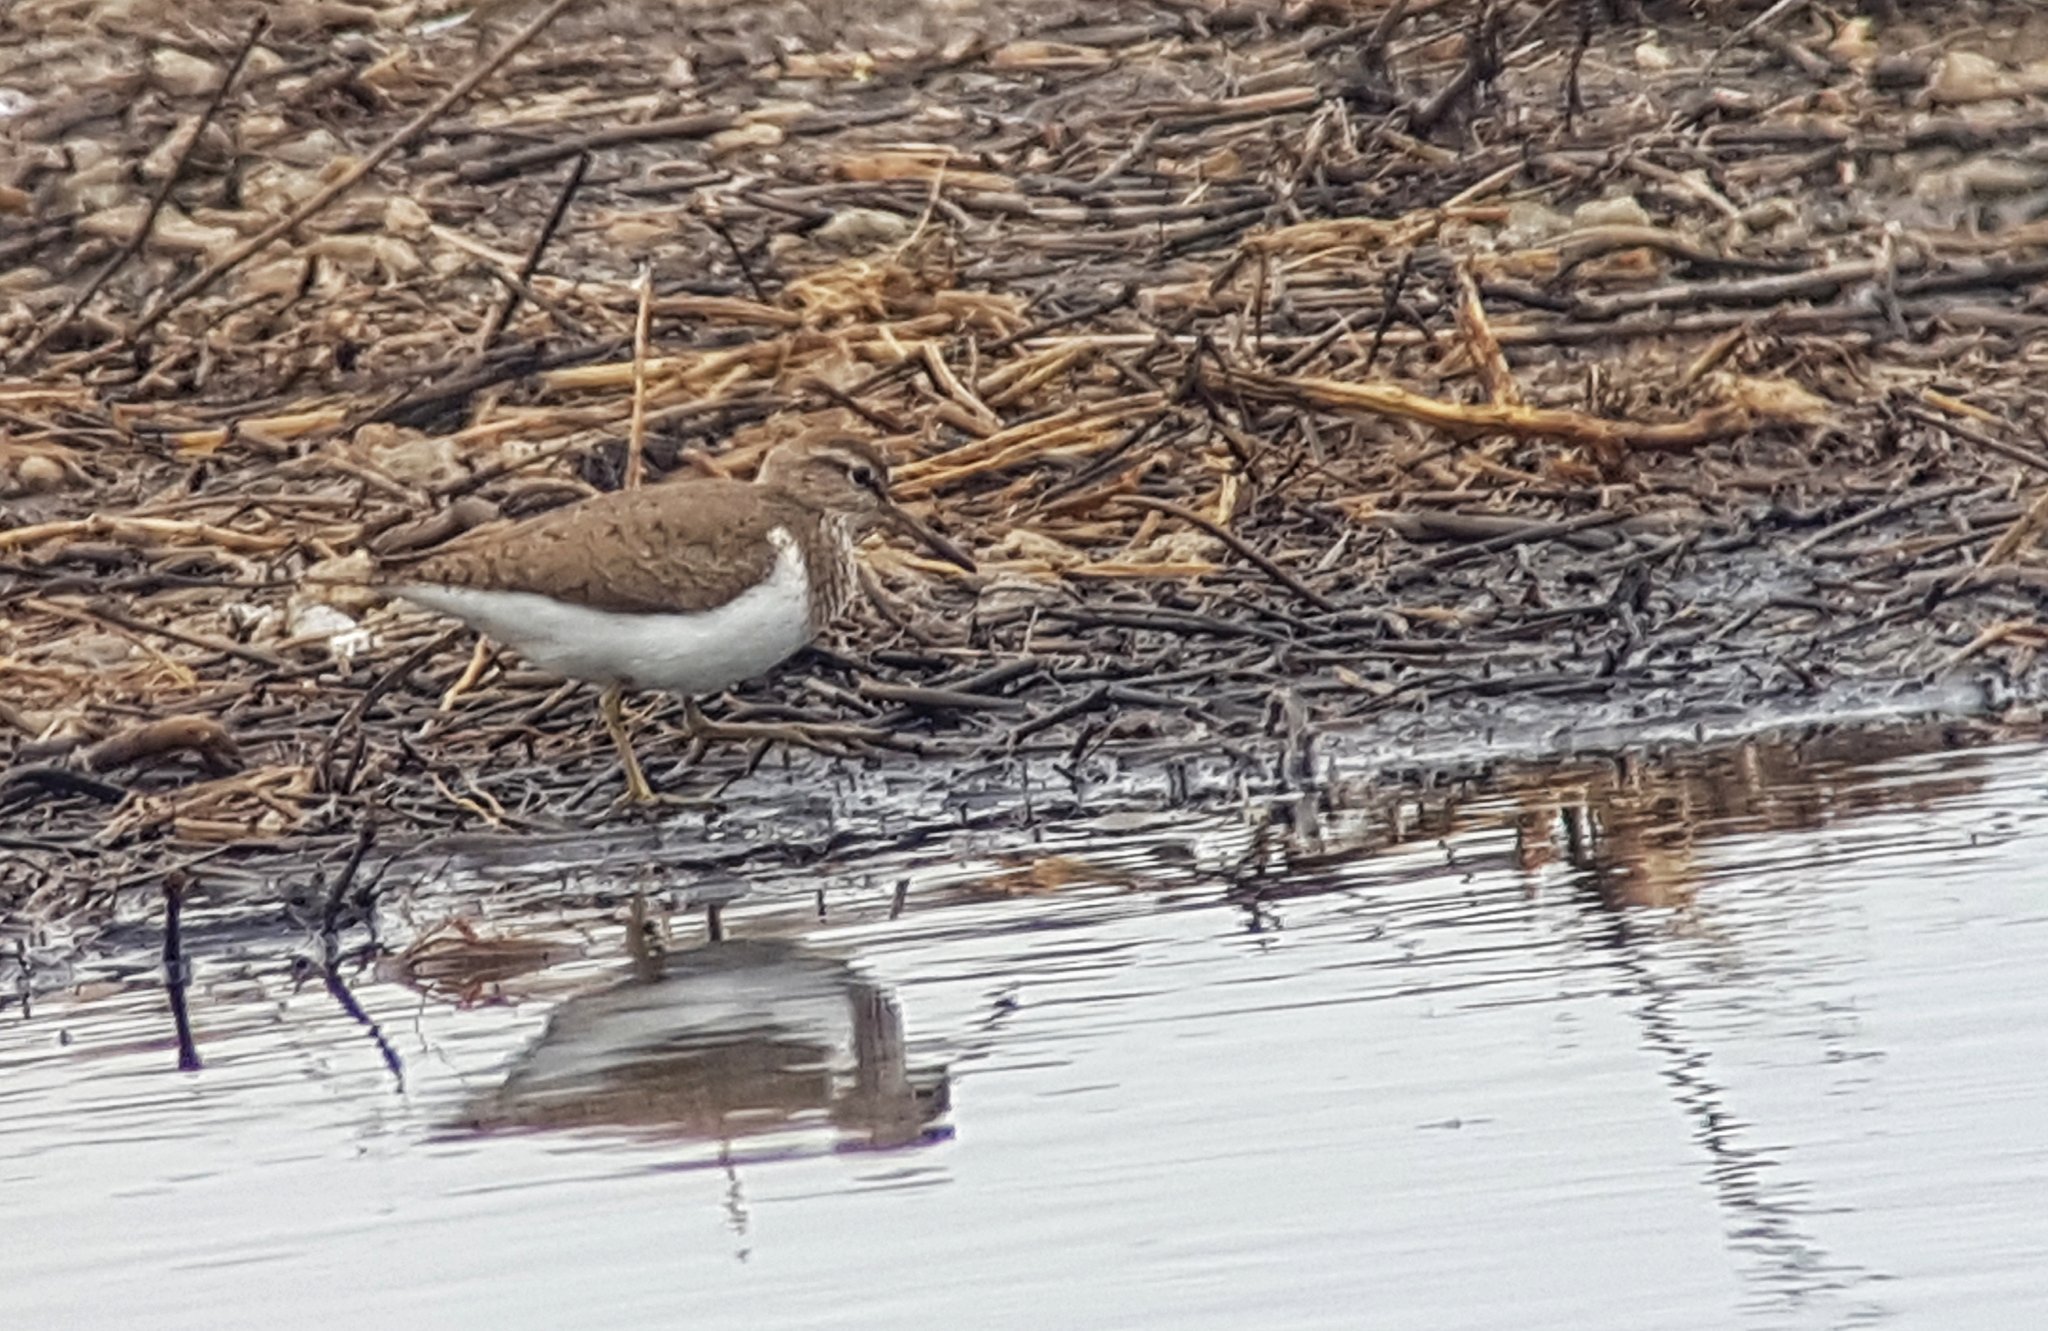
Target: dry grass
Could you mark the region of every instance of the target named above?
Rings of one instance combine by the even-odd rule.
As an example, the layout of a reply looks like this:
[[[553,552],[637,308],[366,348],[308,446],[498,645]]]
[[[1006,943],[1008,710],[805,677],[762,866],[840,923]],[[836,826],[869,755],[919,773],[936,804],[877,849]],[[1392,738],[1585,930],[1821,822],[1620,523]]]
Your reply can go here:
[[[418,616],[301,587],[306,570],[339,571],[622,482],[633,415],[639,273],[652,273],[641,400],[649,468],[744,472],[776,440],[829,422],[875,436],[897,461],[899,493],[977,551],[978,577],[877,549],[878,604],[848,635],[855,656],[748,689],[736,713],[817,716],[957,766],[1123,746],[1223,745],[1257,771],[1325,728],[1504,697],[1673,709],[1972,666],[2033,690],[2045,399],[2036,387],[2047,257],[2030,152],[2048,126],[2025,54],[2047,48],[2028,5],[1982,4],[1968,29],[1797,16],[1749,27],[1767,6],[1652,7],[1655,26],[1599,19],[1582,54],[1573,17],[1531,5],[1413,4],[1391,25],[1381,4],[1139,5],[575,6],[520,46],[533,6],[440,27],[417,6],[189,6],[26,2],[0,18],[0,96],[17,99],[1,127],[0,722],[14,765],[1,798],[22,893],[164,854],[332,837],[372,815],[415,832],[593,815],[611,796],[608,758],[574,696]],[[202,719],[232,746],[137,745],[141,727]],[[275,11],[216,110],[208,109],[259,8]],[[501,50],[503,71],[453,98]]]

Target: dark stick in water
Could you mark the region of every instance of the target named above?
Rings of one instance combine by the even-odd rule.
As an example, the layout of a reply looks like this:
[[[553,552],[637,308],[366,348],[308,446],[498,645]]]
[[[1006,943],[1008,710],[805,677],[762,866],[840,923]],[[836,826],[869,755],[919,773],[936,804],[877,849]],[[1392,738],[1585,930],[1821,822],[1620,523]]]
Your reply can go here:
[[[178,1066],[181,1071],[198,1071],[202,1066],[191,1029],[186,993],[190,978],[190,964],[182,949],[181,930],[182,899],[187,882],[186,876],[180,871],[167,877],[163,885],[166,908],[163,954],[167,990],[178,1044]]]

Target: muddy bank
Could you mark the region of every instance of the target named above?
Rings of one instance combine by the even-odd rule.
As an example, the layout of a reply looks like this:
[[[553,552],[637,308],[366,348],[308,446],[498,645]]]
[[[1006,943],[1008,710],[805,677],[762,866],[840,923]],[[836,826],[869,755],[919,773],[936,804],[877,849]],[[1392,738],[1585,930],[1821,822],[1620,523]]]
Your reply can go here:
[[[1030,788],[1023,767],[1088,775],[1091,761],[1216,787],[1313,784],[1323,735],[1438,746],[1506,721],[1723,717],[1916,688],[1999,707],[2038,694],[2043,397],[2034,386],[2043,262],[2039,16],[2016,2],[1952,11],[1937,28],[1884,14],[1828,26],[1747,4],[1569,16],[1535,5],[574,6],[528,37],[533,8],[461,17],[398,7],[184,6],[175,43],[145,6],[26,4],[6,16],[0,306],[0,653],[6,660],[0,898],[26,918],[75,917],[179,867],[217,881],[331,878],[367,825],[385,846],[585,828],[609,818],[618,778],[588,700],[417,615],[305,591],[301,574],[355,568],[621,482],[637,398],[650,471],[745,470],[774,441],[832,419],[879,439],[898,462],[899,493],[977,553],[976,577],[877,548],[877,596],[830,650],[732,697],[728,717],[820,719],[850,728],[840,756],[764,755],[681,749],[675,701],[643,700],[650,776],[684,794],[854,791],[922,808],[939,789]],[[473,94],[429,111],[510,51]]]

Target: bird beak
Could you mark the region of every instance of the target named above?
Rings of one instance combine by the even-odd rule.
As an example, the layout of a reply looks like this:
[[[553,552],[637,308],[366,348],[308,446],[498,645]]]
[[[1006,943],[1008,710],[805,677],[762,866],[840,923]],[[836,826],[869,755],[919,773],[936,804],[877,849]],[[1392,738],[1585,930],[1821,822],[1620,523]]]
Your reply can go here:
[[[936,555],[970,573],[977,571],[973,559],[958,546],[891,501],[884,500],[882,512],[893,525],[916,540]]]

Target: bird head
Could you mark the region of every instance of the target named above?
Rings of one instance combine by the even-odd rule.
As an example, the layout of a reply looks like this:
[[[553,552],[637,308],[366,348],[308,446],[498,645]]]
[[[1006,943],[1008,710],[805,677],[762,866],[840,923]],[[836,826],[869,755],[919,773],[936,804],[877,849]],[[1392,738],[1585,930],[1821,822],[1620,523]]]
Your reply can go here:
[[[888,463],[871,444],[850,435],[788,441],[770,451],[761,464],[759,483],[774,487],[819,511],[852,519],[856,531],[885,525],[907,533],[938,556],[971,572],[976,565],[958,546],[898,506],[890,496]]]

